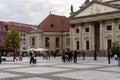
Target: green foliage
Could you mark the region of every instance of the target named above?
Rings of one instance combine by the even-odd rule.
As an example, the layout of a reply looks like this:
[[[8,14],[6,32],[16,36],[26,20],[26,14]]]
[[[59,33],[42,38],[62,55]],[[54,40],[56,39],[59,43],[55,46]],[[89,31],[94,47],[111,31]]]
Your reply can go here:
[[[22,39],[19,34],[19,31],[15,30],[17,29],[12,29],[11,32],[7,33],[6,37],[5,38],[5,42],[4,40],[5,47],[13,50],[15,49],[19,49],[20,47],[20,43],[22,40]]]
[[[116,41],[117,42],[113,42],[112,45],[111,50],[113,55],[116,54],[117,51],[120,46],[120,43]]]

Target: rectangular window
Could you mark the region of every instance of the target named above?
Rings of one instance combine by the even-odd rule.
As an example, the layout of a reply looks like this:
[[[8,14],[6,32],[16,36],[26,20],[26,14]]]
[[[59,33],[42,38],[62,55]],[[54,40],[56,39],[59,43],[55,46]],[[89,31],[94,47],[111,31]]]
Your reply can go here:
[[[89,32],[89,28],[85,28],[85,32]]]
[[[76,29],[76,33],[79,33],[79,29]]]
[[[112,30],[112,26],[110,24],[108,27],[107,25],[107,30]]]
[[[120,29],[120,23],[119,25],[119,31]]]
[[[56,40],[56,44],[55,45],[57,49],[59,46],[59,38],[57,36]]]
[[[66,40],[66,44],[69,45],[70,43],[70,38],[67,38]]]
[[[109,39],[108,38],[107,43],[108,48],[111,48],[112,42],[112,41],[113,40]]]
[[[89,50],[89,41],[86,41],[86,50]]]
[[[35,44],[35,38],[32,38],[32,46],[36,45]]]
[[[77,40],[76,45],[77,50],[79,50],[79,40],[78,42]]]

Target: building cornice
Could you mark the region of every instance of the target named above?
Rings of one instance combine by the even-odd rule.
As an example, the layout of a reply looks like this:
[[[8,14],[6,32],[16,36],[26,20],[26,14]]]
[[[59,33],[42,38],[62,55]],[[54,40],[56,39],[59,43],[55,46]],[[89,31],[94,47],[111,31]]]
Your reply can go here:
[[[110,19],[116,18],[120,18],[120,11],[115,11],[113,12],[103,13],[97,14],[86,16],[81,17],[73,18],[69,20],[70,22],[70,24],[75,24],[78,23],[76,24],[80,23],[94,21],[98,21]]]

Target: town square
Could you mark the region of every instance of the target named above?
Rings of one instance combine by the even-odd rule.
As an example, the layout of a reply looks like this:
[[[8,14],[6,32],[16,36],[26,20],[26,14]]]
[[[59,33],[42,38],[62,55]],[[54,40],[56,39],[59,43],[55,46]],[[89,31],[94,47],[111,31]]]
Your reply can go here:
[[[3,62],[0,66],[0,80],[119,80],[120,78],[120,69],[117,65],[117,61],[113,59],[111,60],[111,64],[108,64],[107,62],[107,58],[105,57],[98,57],[98,60],[96,61],[93,60],[93,57],[86,57],[86,59],[84,60],[82,60],[82,57],[78,58],[78,63],[64,63],[61,61],[61,57],[57,57],[55,60],[52,56],[50,60],[43,60],[42,57],[34,57],[37,59],[37,63],[35,64],[29,64],[29,58],[24,56],[23,61],[12,62],[12,61],[7,62]],[[12,60],[12,58],[7,58],[8,60]]]
[[[120,78],[120,0],[60,0],[62,1],[54,0],[51,1],[47,0],[25,0],[27,1],[19,0],[11,0],[10,2],[7,0],[0,0],[0,10],[2,11],[0,14],[1,18],[0,19],[0,73],[0,80],[119,80]]]

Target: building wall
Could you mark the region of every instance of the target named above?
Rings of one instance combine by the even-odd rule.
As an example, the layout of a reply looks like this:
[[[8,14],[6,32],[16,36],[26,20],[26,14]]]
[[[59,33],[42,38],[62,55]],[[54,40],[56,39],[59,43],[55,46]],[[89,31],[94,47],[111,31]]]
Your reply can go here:
[[[120,41],[120,26],[119,28],[120,24],[120,19],[112,19],[108,20],[103,20],[91,22],[88,22],[76,24],[75,25],[74,27],[70,27],[70,34],[71,32],[70,39],[71,37],[70,41],[71,43],[70,47],[72,51],[73,50],[77,49],[76,46],[76,41],[79,41],[80,42],[79,46],[80,44],[80,49],[78,50],[82,51],[80,50],[85,50],[86,52],[86,42],[88,39],[89,43],[89,51],[94,51],[95,49],[95,35],[94,30],[95,32],[95,28],[94,26],[95,22],[99,22],[100,30],[99,28],[100,32],[99,30],[100,38],[100,45],[99,49],[102,55],[106,55],[104,54],[106,53],[102,54],[103,50],[105,52],[108,47],[108,43],[106,42],[110,39],[112,42],[119,41]],[[112,30],[107,30],[107,26],[108,26],[110,25],[112,26]],[[89,32],[85,32],[86,27],[87,28],[89,28]],[[79,33],[76,33],[76,29],[79,29]]]
[[[28,41],[28,46],[31,48],[44,48],[49,50],[50,51],[54,51],[59,50],[59,53],[63,52],[61,51],[63,50],[67,50],[65,49],[70,48],[70,41],[67,45],[67,39],[69,39],[69,32],[63,32],[65,33],[59,32],[44,32],[40,33],[31,33],[27,34],[28,38],[27,37]],[[49,38],[49,47],[45,47],[45,38],[49,37],[47,38]],[[55,45],[55,41],[58,36],[59,40],[59,47],[56,48]],[[35,44],[33,47],[32,44],[32,38],[35,38]]]

